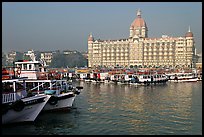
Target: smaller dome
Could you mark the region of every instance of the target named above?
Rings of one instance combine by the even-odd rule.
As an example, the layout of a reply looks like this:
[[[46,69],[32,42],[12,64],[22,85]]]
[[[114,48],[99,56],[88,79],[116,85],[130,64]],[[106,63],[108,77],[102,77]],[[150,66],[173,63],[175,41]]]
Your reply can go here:
[[[94,40],[92,34],[90,34],[88,38],[88,41],[93,41]]]
[[[187,32],[185,35],[185,37],[193,37],[193,33],[191,32]]]
[[[185,37],[193,37],[193,34],[190,29],[190,25],[189,28],[188,32],[185,34]]]

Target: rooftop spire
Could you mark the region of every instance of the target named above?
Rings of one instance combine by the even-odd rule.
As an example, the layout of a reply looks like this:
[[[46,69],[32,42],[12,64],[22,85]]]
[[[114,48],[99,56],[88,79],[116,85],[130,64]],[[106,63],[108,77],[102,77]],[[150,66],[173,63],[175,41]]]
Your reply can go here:
[[[88,41],[93,41],[93,39],[92,32],[91,32],[88,38]]]
[[[190,30],[190,26],[189,24],[189,28],[188,32],[192,32]]]
[[[138,17],[141,17],[141,11],[142,10],[138,9],[137,14]]]

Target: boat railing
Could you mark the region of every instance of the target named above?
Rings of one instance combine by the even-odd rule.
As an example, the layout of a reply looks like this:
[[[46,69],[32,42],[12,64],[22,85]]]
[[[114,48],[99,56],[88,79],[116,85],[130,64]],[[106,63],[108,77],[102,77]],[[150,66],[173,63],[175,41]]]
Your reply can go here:
[[[10,93],[8,94],[2,94],[2,104],[5,103],[15,102],[16,100],[16,93]]]
[[[42,86],[46,83],[43,83],[29,90],[32,91],[40,87],[41,86]]]

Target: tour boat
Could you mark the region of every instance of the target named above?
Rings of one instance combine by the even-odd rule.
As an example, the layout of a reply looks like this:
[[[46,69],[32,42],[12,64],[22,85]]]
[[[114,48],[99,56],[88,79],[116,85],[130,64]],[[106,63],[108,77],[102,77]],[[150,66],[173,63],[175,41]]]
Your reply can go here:
[[[77,86],[78,87],[73,87],[71,83],[67,83],[67,81],[65,80],[25,80],[27,87],[30,91],[31,95],[35,95],[37,93],[45,94],[47,95],[51,95],[50,99],[48,101],[43,109],[43,111],[52,110],[57,110],[71,108],[76,97],[76,95],[80,94],[81,89],[83,89],[83,87]]]
[[[18,77],[26,77],[29,79],[25,80],[26,84],[30,87],[26,87],[33,93],[49,94],[51,97],[44,108],[42,109],[45,110],[55,110],[72,107],[72,105],[75,99],[76,95],[80,93],[80,90],[84,87],[73,87],[72,89],[68,89],[67,80],[62,80],[59,78],[57,79],[53,77],[51,79],[50,77],[46,71],[45,68],[46,68],[41,61],[31,60],[33,61],[21,61],[15,62],[15,67],[20,68],[21,72],[19,74],[20,76]],[[39,75],[39,74],[43,74],[44,75]]]
[[[17,68],[16,72],[17,72],[18,77],[27,77],[29,79],[48,79],[48,73],[46,72],[46,68],[43,63],[42,61],[30,60],[19,60],[15,62],[15,68]]]
[[[165,83],[169,80],[168,79],[165,75],[161,74],[153,74],[151,75],[146,74],[142,75],[132,75],[132,77],[130,83],[133,85],[145,85],[156,84]]]
[[[193,73],[175,73],[173,74],[168,74],[168,76],[169,80],[167,81],[174,82],[197,82],[199,80],[197,76],[197,74]]]
[[[28,121],[32,122],[35,121],[35,120],[41,111],[47,103],[51,96],[50,95],[40,94],[36,94],[35,96],[29,97],[26,90],[25,85],[25,80],[19,79],[10,79],[6,80],[2,80],[2,124],[6,124],[20,122],[24,122]]]

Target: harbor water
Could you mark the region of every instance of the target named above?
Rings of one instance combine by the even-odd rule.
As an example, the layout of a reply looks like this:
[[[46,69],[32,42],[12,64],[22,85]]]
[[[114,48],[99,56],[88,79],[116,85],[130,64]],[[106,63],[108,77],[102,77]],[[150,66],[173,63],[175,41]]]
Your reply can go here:
[[[39,115],[34,123],[22,123],[2,126],[2,134],[5,135],[76,135],[202,135],[202,82],[190,82],[178,83],[168,82],[165,84],[158,85],[140,86],[106,84],[105,83],[99,84],[80,82],[78,81],[73,84],[76,86],[82,86],[84,87],[80,94],[76,98],[73,107],[70,111],[58,112],[50,112],[42,113]]]

